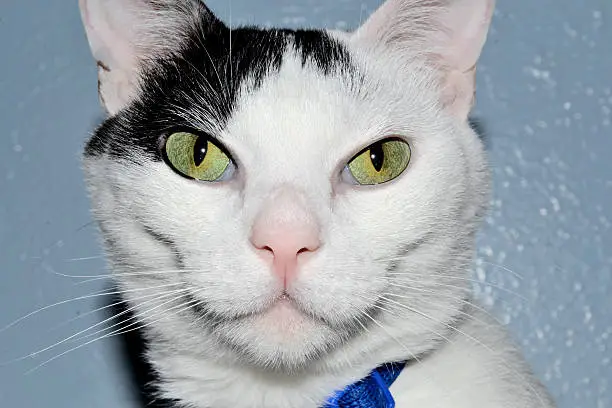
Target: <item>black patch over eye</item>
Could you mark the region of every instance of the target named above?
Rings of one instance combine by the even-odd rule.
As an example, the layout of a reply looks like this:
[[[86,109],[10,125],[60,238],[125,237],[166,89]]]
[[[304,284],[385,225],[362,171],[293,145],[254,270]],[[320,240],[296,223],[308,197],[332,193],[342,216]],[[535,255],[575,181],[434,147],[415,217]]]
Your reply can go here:
[[[383,166],[384,162],[384,153],[382,143],[378,142],[371,146],[369,150],[370,152],[370,157],[372,164],[376,171],[380,172]]]
[[[236,100],[244,82],[248,80],[249,93],[257,89],[265,77],[279,71],[290,46],[303,65],[311,64],[325,75],[339,75],[357,78],[348,50],[338,41],[323,30],[259,29],[247,27],[231,30],[220,22],[212,19],[207,19],[205,33],[193,26],[183,33],[185,41],[180,49],[164,58],[146,63],[146,68],[139,73],[143,75],[141,97],[118,115],[108,118],[87,144],[86,153],[89,157],[107,153],[116,157],[131,157],[134,148],[146,152],[153,160],[164,159],[159,153],[159,135],[167,133],[167,122],[178,128],[197,128],[198,124],[176,115],[177,108],[186,112],[197,112],[197,116],[214,118],[216,127],[223,128],[236,107]],[[189,157],[197,165],[208,160],[199,153],[189,151]],[[206,146],[206,155],[210,156],[215,144],[213,140]],[[193,100],[200,102],[194,107]],[[159,1],[146,0],[152,4]],[[207,86],[192,86],[202,83]],[[187,157],[184,150],[183,159]]]
[[[195,166],[200,166],[206,156],[208,149],[208,140],[202,137],[198,137],[194,144],[193,153],[194,162]]]

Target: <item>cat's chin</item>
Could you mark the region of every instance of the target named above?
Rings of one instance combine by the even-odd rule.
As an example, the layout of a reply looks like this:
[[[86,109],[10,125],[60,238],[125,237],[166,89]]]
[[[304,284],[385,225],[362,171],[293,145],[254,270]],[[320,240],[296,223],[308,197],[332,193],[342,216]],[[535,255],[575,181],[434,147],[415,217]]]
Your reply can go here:
[[[322,320],[303,311],[296,301],[285,295],[281,295],[268,305],[265,309],[249,315],[233,319],[229,319],[217,326],[215,331],[225,344],[240,355],[243,362],[268,369],[296,372],[306,368],[342,343],[342,339],[346,339],[347,333],[331,327]]]

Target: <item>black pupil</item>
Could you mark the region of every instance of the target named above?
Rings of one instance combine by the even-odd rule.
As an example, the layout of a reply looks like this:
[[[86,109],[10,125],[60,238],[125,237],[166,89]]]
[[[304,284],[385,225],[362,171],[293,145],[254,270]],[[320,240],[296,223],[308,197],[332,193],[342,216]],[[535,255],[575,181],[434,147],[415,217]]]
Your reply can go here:
[[[199,166],[203,161],[206,155],[208,146],[208,141],[202,137],[198,137],[194,145],[194,149],[193,153],[194,161],[195,166]]]
[[[369,152],[370,150],[370,158],[374,168],[378,173],[382,169],[384,161],[384,153],[382,143],[376,143],[370,147]]]

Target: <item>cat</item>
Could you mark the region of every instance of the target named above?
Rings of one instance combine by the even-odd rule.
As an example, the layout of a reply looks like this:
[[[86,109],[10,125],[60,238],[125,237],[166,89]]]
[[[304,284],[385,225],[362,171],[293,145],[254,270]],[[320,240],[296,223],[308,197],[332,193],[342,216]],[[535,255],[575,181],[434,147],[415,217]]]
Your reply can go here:
[[[309,408],[344,405],[330,402],[346,389],[378,376],[378,367],[403,368],[396,379],[377,384],[388,405],[363,400],[359,406],[436,407],[554,407],[554,403],[497,321],[473,300],[469,278],[477,231],[489,198],[489,174],[482,142],[467,122],[475,94],[475,71],[493,13],[494,0],[387,0],[354,31],[229,28],[198,0],[78,0],[85,29],[98,69],[98,94],[107,116],[86,144],[83,162],[93,210],[116,281],[143,328],[147,344],[146,357],[158,376],[159,395],[181,408]]]

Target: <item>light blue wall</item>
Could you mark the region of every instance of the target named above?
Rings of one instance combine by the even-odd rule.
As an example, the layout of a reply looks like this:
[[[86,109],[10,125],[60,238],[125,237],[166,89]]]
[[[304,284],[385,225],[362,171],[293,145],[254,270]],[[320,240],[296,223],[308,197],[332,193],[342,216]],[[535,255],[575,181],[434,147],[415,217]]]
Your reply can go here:
[[[475,114],[482,122],[487,136],[495,178],[493,208],[481,235],[475,276],[489,284],[479,285],[481,297],[507,322],[539,375],[543,378],[562,407],[611,407],[612,277],[612,165],[609,158],[612,153],[612,3],[608,0],[500,0],[478,79],[478,103]],[[102,275],[104,267],[92,228],[78,159],[85,137],[99,119],[95,72],[79,20],[76,0],[3,0],[0,4],[0,124],[4,135],[0,140],[0,327],[35,309],[66,299],[87,295],[106,288],[101,281],[77,285],[78,280],[59,275]],[[104,313],[85,314],[104,304],[99,296],[52,307],[0,332],[0,406],[16,408],[134,407],[111,340],[98,341],[76,350],[26,375],[26,371],[80,342],[5,366],[4,362],[33,352],[104,319]],[[232,21],[353,28],[379,1],[284,0],[264,1],[232,0]],[[229,2],[218,0],[209,3],[224,19],[229,17]]]

